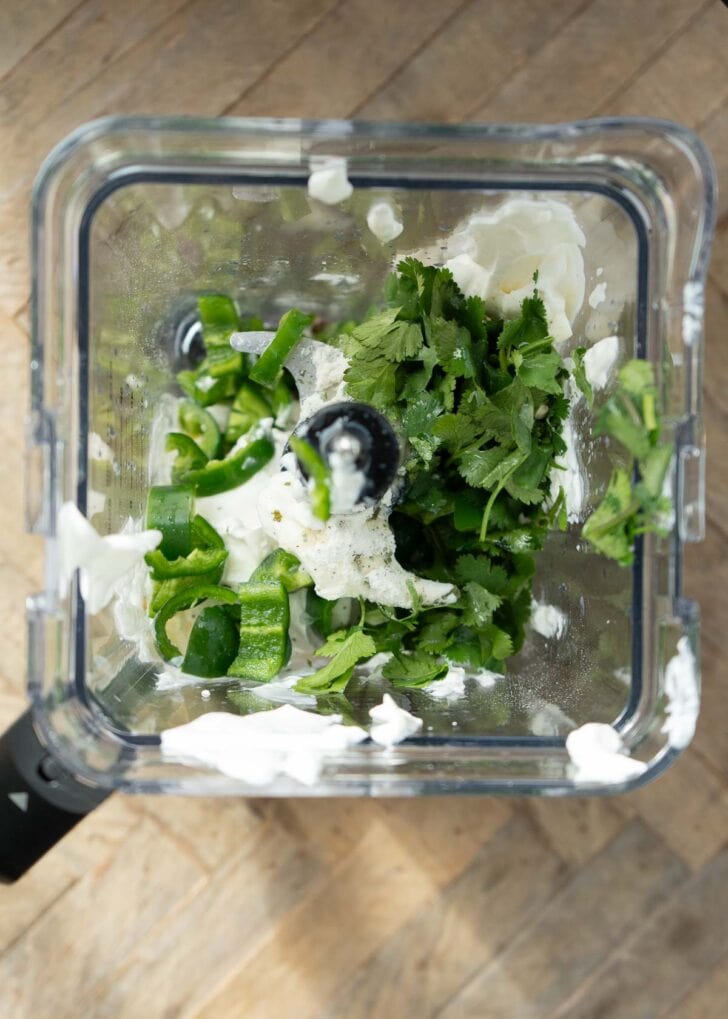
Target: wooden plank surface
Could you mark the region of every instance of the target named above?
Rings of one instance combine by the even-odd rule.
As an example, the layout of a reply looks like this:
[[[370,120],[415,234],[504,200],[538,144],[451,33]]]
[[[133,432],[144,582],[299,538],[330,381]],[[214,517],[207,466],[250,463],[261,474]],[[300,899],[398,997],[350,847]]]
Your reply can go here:
[[[23,533],[22,516],[29,280],[27,213],[33,175],[49,148],[83,120],[111,112],[357,116],[429,120],[558,120],[598,115],[649,114],[679,119],[700,132],[714,152],[722,187],[707,306],[705,415],[709,447],[708,538],[688,555],[687,590],[702,601],[704,708],[693,747],[661,782],[627,798],[586,801],[278,801],[111,799],[12,888],[0,888],[0,1019],[252,1019],[256,1017],[511,1019],[542,1017],[722,1017],[728,988],[728,699],[725,695],[728,484],[726,480],[728,409],[728,70],[728,10],[717,0],[324,0],[127,0],[4,0],[0,18],[0,338],[5,373],[0,411],[0,613],[0,728],[22,710],[25,653],[23,596],[41,585],[40,543]]]

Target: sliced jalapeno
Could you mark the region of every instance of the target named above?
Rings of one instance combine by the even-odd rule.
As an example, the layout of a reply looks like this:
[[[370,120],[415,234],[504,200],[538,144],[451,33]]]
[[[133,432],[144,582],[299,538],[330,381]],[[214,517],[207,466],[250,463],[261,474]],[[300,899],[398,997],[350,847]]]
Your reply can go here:
[[[300,589],[312,586],[313,582],[309,574],[301,568],[301,563],[295,555],[283,549],[279,548],[267,556],[254,571],[250,578],[250,582],[263,582],[280,581],[288,592],[292,593]]]
[[[310,493],[312,513],[324,522],[330,518],[331,489],[331,471],[320,455],[308,441],[295,435],[290,437],[289,442],[291,448],[313,483]]]
[[[190,471],[184,477],[184,482],[194,487],[198,496],[214,495],[238,487],[250,479],[272,459],[275,449],[273,442],[268,437],[260,437],[234,454],[222,460],[212,460],[202,468]]]
[[[203,608],[192,627],[181,668],[188,674],[207,678],[225,676],[229,667],[238,653],[239,641],[238,628],[230,613],[229,606],[212,605]]]
[[[239,388],[230,411],[225,437],[226,441],[232,445],[255,424],[262,419],[273,416],[273,410],[270,403],[265,397],[263,389],[250,381],[245,381]]]
[[[176,452],[177,455],[171,469],[172,482],[180,482],[190,470],[203,468],[208,461],[208,457],[190,436],[180,432],[171,432],[166,435],[165,448],[166,452]]]
[[[146,528],[160,530],[163,536],[158,550],[169,560],[188,555],[191,550],[191,525],[194,495],[193,487],[184,484],[165,486],[154,486],[150,488],[147,499]]]
[[[228,554],[226,550],[217,548],[207,549],[194,548],[188,556],[170,560],[165,557],[158,549],[146,554],[145,561],[150,568],[152,580],[166,580],[189,576],[200,577],[216,570],[224,564]]]
[[[167,660],[181,656],[180,650],[172,643],[167,634],[166,627],[170,619],[179,612],[186,610],[203,600],[210,600],[230,605],[237,604],[238,598],[235,592],[228,588],[216,585],[202,584],[196,584],[185,589],[167,601],[156,616],[154,624],[157,647],[162,655]]]
[[[263,682],[273,679],[286,663],[290,655],[290,644],[288,633],[290,618],[288,594],[282,582],[269,582],[261,583],[249,582],[240,586],[239,597],[241,610],[240,625],[240,640],[238,653],[228,670],[229,675]]]
[[[184,432],[192,438],[208,459],[213,459],[218,451],[220,440],[220,431],[216,421],[212,415],[201,407],[195,401],[187,399],[180,402],[179,407],[179,423]]]
[[[297,309],[293,308],[282,316],[274,338],[252,367],[249,374],[250,379],[269,388],[273,388],[279,379],[286,360],[300,340],[306,327],[313,321],[314,316],[306,314]]]

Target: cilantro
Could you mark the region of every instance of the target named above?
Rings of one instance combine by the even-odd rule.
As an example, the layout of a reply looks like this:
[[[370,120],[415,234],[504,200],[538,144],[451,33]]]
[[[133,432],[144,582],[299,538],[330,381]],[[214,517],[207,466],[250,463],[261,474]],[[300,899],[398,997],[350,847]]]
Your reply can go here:
[[[547,352],[545,353],[537,353],[532,356],[524,357],[517,368],[518,377],[525,385],[555,395],[560,395],[563,390],[561,379],[564,373],[562,358],[555,352]]]
[[[349,631],[338,631],[328,637],[326,643],[316,651],[317,656],[332,658],[329,663],[311,675],[303,677],[296,685],[295,690],[304,693],[317,693],[343,690],[351,677],[354,667],[358,661],[371,657],[376,653],[376,645],[372,637],[355,628]]]
[[[534,293],[532,297],[523,299],[520,316],[505,324],[498,340],[498,348],[504,350],[510,347],[517,347],[544,340],[549,336],[544,303],[538,295]]]
[[[657,394],[652,366],[645,361],[631,360],[618,373],[618,387],[602,409],[597,420],[596,433],[609,435],[623,445],[631,456],[629,467],[614,469],[602,501],[586,522],[583,529],[584,536],[598,552],[627,566],[633,562],[635,537],[644,533],[664,534],[662,518],[670,503],[661,494],[674,451],[672,444],[660,442],[660,428],[656,408]],[[630,478],[636,470],[639,480],[633,485]]]
[[[417,395],[408,405],[403,414],[402,420],[406,437],[412,438],[430,430],[441,412],[442,408],[436,396],[430,392],[424,391]]]
[[[357,357],[351,360],[345,374],[345,380],[348,392],[351,397],[357,400],[368,403],[380,410],[385,410],[394,402],[395,390],[395,367],[385,357]]]
[[[443,677],[448,672],[448,663],[432,656],[421,650],[412,652],[401,652],[395,653],[390,661],[383,667],[383,675],[396,687],[414,687],[421,686]]]
[[[591,406],[594,398],[593,389],[587,378],[584,363],[585,347],[579,347],[575,349],[573,356],[574,364],[574,379],[578,387],[586,398],[588,405]]]

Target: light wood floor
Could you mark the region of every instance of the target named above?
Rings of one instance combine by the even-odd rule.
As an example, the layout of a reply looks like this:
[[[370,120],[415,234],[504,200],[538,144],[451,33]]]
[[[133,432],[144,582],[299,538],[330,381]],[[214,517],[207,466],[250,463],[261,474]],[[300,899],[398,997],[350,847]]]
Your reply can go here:
[[[728,621],[728,478],[725,435],[728,428],[728,9],[715,0],[244,0],[0,0],[0,553],[0,727],[23,709],[24,595],[41,584],[38,543],[22,533],[23,417],[27,406],[28,206],[32,178],[49,147],[79,123],[105,113],[257,114],[479,121],[547,121],[608,114],[650,114],[674,118],[698,130],[713,149],[723,186],[708,299],[706,414],[710,450],[707,542],[690,553],[689,588],[703,603],[704,708],[694,746],[665,778],[639,793],[618,799],[534,802],[480,799],[415,802],[199,801],[113,798],[15,886],[0,889],[0,1019],[283,1019],[380,1017],[384,1019],[573,1017],[711,1019],[728,1014]]]

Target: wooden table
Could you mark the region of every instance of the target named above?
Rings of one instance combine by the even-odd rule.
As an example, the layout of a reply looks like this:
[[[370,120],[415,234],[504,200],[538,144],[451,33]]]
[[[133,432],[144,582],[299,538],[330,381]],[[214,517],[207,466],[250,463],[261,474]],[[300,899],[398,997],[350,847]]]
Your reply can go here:
[[[0,726],[23,710],[24,595],[40,586],[39,544],[22,531],[23,418],[26,410],[29,270],[26,238],[30,185],[41,159],[55,142],[81,122],[106,113],[254,114],[482,121],[542,121],[610,114],[650,114],[674,118],[696,129],[712,147],[724,186],[708,295],[706,414],[710,450],[707,542],[690,553],[689,586],[703,604],[704,708],[694,745],[666,777],[638,794],[615,799],[528,802],[515,800],[432,800],[420,802],[110,800],[14,887],[0,889],[0,1016],[4,1019],[232,1019],[376,1016],[388,1019],[539,1017],[714,1017],[725,1014],[728,986],[728,710],[725,659],[728,649],[728,495],[725,434],[728,427],[728,117],[728,10],[717,0],[300,0],[124,0],[4,0],[0,17],[0,333],[3,367],[0,480]]]

